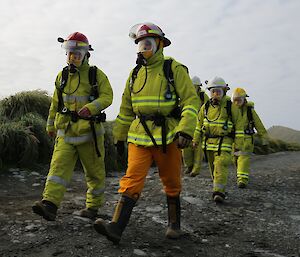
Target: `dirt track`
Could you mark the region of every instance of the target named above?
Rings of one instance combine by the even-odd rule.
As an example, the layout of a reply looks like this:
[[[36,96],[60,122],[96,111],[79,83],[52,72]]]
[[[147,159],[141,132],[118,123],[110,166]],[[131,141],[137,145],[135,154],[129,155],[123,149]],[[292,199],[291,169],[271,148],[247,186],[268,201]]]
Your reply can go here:
[[[203,169],[202,174],[196,178],[184,177],[184,186],[182,194],[182,227],[185,233],[182,239],[174,241],[164,238],[166,215],[166,200],[155,168],[150,172],[142,196],[134,210],[130,223],[125,231],[120,246],[115,246],[104,238],[95,232],[92,226],[93,222],[76,216],[76,212],[84,206],[84,197],[85,185],[83,176],[81,172],[76,172],[58,215],[57,221],[53,222],[44,221],[30,211],[32,203],[40,198],[45,176],[41,176],[34,172],[16,170],[9,176],[0,172],[0,257],[13,256],[30,256],[34,257],[57,256],[61,257],[78,256],[166,256],[243,257],[300,257],[300,152],[283,152],[265,156],[257,156],[253,157],[251,183],[247,189],[238,189],[235,184],[235,174],[231,167],[228,189],[228,199],[226,204],[220,206],[215,204],[211,199],[211,181],[206,164]],[[117,193],[118,183],[118,177],[108,177],[107,181],[106,204],[101,211],[100,217],[111,218],[114,204],[119,197]]]

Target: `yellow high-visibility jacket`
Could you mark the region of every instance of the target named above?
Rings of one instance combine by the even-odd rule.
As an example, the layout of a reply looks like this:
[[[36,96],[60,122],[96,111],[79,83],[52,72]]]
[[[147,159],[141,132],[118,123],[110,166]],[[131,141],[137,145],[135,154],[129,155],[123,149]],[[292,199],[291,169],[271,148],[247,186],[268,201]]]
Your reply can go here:
[[[139,71],[133,85],[130,85],[132,73],[132,70],[127,81],[123,95],[119,113],[116,119],[115,125],[113,129],[113,134],[115,141],[125,141],[143,146],[153,146],[153,143],[140,121],[139,115],[155,115],[159,114],[165,116],[167,132],[166,138],[167,144],[172,143],[177,132],[184,132],[192,137],[195,129],[199,104],[199,99],[186,69],[183,65],[174,60],[171,67],[173,72],[175,86],[176,90],[171,86],[172,97],[169,101],[164,97],[167,87],[167,80],[164,75],[163,66],[165,58],[163,54],[163,49],[159,49],[156,54],[149,59],[146,67],[142,66]],[[157,144],[162,146],[162,141],[161,126],[156,126],[153,120],[147,120],[146,123]],[[170,116],[171,111],[179,104],[182,108],[181,115],[181,119],[178,120]],[[176,92],[179,98],[179,103],[176,94]]]
[[[78,112],[81,108],[86,107],[89,109],[92,115],[96,115],[106,108],[111,105],[113,97],[113,92],[107,76],[99,69],[97,69],[97,80],[99,97],[90,103],[89,99],[91,92],[91,87],[88,75],[90,66],[86,60],[78,69],[78,72],[73,74],[69,73],[67,83],[62,94],[64,106],[70,110]],[[62,72],[58,73],[55,83],[55,89],[50,107],[46,130],[49,132],[57,132],[57,135],[64,138],[67,143],[79,144],[93,140],[91,128],[89,121],[87,120],[80,119],[76,122],[71,121],[70,115],[61,114],[57,111],[58,105],[58,89],[60,85],[62,77]],[[95,123],[96,135],[104,135],[104,130],[103,125],[100,123]]]
[[[249,118],[247,113],[248,109],[248,107],[251,107],[251,109],[253,120],[253,129],[257,130],[257,135],[263,139],[261,140],[266,140],[267,134],[267,132],[261,120],[256,112],[254,108],[254,103],[252,102],[246,102],[243,106],[239,108],[239,115],[243,125],[241,130],[236,130],[236,133],[238,137],[242,137],[243,139],[243,147],[237,149],[241,151],[241,153],[247,153],[249,154],[253,152],[254,148],[253,137],[253,133],[252,135],[247,133],[249,128]]]
[[[237,146],[241,145],[241,140],[237,140],[235,136],[235,129],[241,130],[242,125],[241,120],[239,116],[239,112],[237,107],[231,104],[231,117],[228,116],[227,107],[227,101],[230,101],[230,97],[224,96],[218,105],[213,105],[210,100],[206,114],[206,105],[204,104],[201,108],[199,112],[197,125],[194,136],[194,142],[199,144],[202,136],[202,145],[203,149],[214,151],[232,151],[232,145],[234,141]]]

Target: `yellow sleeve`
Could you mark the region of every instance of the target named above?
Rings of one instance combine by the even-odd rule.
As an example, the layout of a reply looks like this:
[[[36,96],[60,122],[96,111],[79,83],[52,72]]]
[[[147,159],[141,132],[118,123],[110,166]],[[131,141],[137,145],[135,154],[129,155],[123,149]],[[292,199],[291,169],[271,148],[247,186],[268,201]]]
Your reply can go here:
[[[113,93],[112,88],[108,79],[106,75],[99,69],[97,69],[97,79],[98,87],[99,97],[93,101],[87,104],[86,106],[90,111],[92,115],[96,115],[100,113],[100,111],[101,111],[105,109],[112,104],[113,98]]]
[[[267,132],[261,120],[255,110],[252,107],[252,112],[254,124],[255,129],[256,129],[258,136],[263,137],[263,138],[267,136]]]
[[[204,113],[205,105],[202,105],[198,114],[198,116],[196,128],[194,133],[193,140],[196,144],[199,144],[200,143],[201,135],[202,134],[201,130],[203,123],[204,117]]]

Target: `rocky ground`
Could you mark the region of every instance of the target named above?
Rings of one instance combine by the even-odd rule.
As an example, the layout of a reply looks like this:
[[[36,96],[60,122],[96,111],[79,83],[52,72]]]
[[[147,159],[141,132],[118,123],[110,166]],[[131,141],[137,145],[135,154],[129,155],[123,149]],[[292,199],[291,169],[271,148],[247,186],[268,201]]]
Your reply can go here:
[[[78,256],[150,256],[169,257],[174,256],[237,257],[300,257],[300,152],[281,152],[275,154],[253,157],[251,183],[247,189],[238,189],[235,184],[235,176],[233,167],[231,167],[228,188],[228,198],[226,204],[216,205],[211,199],[211,190],[212,184],[206,164],[201,175],[195,178],[185,176],[183,180],[182,205],[182,227],[185,233],[181,239],[173,241],[164,238],[167,217],[166,206],[166,200],[155,168],[150,171],[143,194],[134,210],[130,223],[124,233],[120,245],[115,246],[93,230],[93,221],[75,215],[84,205],[85,182],[82,172],[75,172],[72,183],[68,190],[55,222],[46,222],[31,212],[31,205],[35,200],[39,200],[44,185],[45,175],[32,171],[10,170],[9,174],[4,172],[0,173],[0,257],[17,256],[29,256],[36,257],[57,256],[61,257]],[[117,193],[119,175],[107,177],[106,205],[100,210],[100,216],[109,219],[112,215],[113,207],[119,197]]]

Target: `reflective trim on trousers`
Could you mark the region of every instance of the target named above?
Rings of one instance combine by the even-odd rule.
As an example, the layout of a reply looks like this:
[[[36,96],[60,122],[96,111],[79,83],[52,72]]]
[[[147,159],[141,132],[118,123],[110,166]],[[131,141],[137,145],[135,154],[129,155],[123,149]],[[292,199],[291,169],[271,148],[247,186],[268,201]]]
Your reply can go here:
[[[62,178],[57,176],[48,176],[47,179],[47,181],[51,181],[61,185],[65,187],[65,189],[68,185],[68,182]]]
[[[101,188],[97,189],[89,189],[88,188],[87,193],[89,193],[95,196],[98,196],[104,193],[105,189],[106,188]]]
[[[224,185],[217,183],[213,183],[214,188],[218,188],[222,190],[225,190],[225,185]]]
[[[54,119],[48,119],[47,121],[47,125],[52,126],[54,125]]]
[[[249,174],[241,173],[239,172],[237,175],[237,177],[241,178],[245,178],[248,179],[249,178]]]

